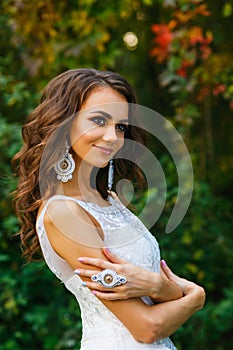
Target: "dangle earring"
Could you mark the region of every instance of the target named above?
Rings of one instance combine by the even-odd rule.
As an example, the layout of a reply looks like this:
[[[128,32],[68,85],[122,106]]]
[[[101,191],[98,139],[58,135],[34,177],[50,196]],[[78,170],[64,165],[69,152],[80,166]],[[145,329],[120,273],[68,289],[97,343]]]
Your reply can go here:
[[[111,191],[112,189],[113,184],[114,180],[114,166],[113,159],[111,159],[109,163],[108,178],[108,190]]]
[[[59,159],[58,163],[54,166],[54,169],[57,175],[57,179],[60,180],[65,183],[72,179],[72,175],[74,171],[75,167],[75,163],[73,159],[72,154],[69,153],[69,146],[67,141],[66,140],[65,155],[60,161]]]

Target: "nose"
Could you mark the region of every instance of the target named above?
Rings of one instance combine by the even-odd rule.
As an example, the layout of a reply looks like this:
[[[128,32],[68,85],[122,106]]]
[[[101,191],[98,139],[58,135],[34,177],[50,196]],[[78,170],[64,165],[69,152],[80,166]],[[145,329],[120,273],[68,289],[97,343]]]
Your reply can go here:
[[[110,124],[112,125],[108,125],[105,129],[104,135],[103,135],[102,139],[105,141],[109,142],[113,142],[117,140],[117,138],[115,126],[114,124]]]

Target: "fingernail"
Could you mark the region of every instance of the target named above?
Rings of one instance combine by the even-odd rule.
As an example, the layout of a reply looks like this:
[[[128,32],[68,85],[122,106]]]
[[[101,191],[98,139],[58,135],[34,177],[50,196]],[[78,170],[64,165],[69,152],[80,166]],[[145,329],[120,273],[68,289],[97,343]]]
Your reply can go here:
[[[77,270],[74,270],[75,275],[76,274],[80,274],[80,270],[79,269],[75,269]]]
[[[98,293],[94,290],[92,290],[92,293],[95,295]]]
[[[85,281],[83,281],[81,282],[82,286],[86,286],[87,285]]]
[[[104,247],[104,250],[110,253],[111,253],[111,251],[108,247]]]
[[[161,262],[162,266],[167,267],[167,265],[165,261],[166,260],[161,260]]]
[[[85,260],[83,259],[85,258],[81,257],[77,259],[82,262]]]

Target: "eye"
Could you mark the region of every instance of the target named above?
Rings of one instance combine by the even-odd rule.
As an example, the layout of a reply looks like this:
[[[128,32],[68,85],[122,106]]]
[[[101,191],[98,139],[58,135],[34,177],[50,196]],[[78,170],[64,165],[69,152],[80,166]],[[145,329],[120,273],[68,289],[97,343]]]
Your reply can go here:
[[[97,124],[98,126],[102,126],[106,125],[106,120],[105,118],[100,116],[97,116],[91,119],[95,124]]]
[[[116,129],[123,133],[126,132],[127,128],[128,130],[128,125],[126,124],[117,124],[116,127]]]

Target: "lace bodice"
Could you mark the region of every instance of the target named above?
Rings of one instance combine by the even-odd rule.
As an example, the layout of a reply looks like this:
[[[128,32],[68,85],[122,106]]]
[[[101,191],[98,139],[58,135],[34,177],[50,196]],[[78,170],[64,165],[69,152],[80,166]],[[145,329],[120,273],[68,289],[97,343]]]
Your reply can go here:
[[[129,332],[113,313],[107,309],[95,295],[86,287],[81,284],[82,280],[79,276],[75,275],[68,263],[56,254],[49,242],[43,222],[44,216],[50,202],[56,200],[70,200],[75,202],[92,215],[101,226],[104,236],[104,245],[110,248],[116,254],[123,259],[147,269],[155,272],[159,272],[160,266],[160,253],[158,244],[156,240],[138,218],[126,208],[121,203],[109,196],[109,202],[110,206],[105,207],[101,207],[93,203],[84,202],[77,199],[60,195],[49,198],[38,218],[36,226],[39,240],[44,257],[47,264],[51,270],[65,285],[68,290],[75,295],[80,307],[82,320],[83,332],[80,350],[114,350],[159,349],[163,350],[168,349],[177,350],[169,338],[164,339],[151,344],[144,344],[136,342]],[[148,304],[152,304],[150,297],[142,297],[143,301]]]

